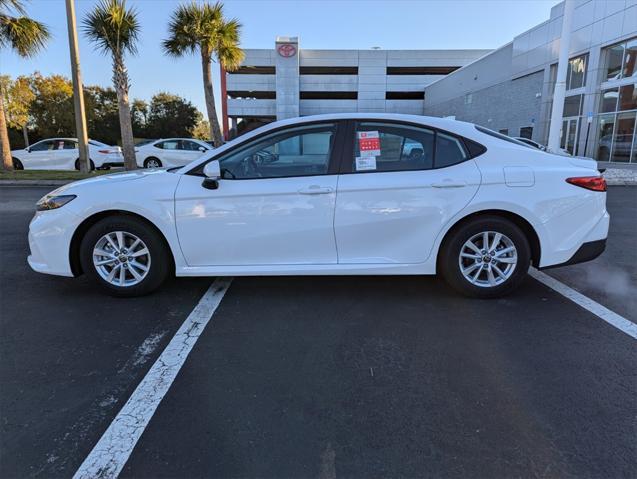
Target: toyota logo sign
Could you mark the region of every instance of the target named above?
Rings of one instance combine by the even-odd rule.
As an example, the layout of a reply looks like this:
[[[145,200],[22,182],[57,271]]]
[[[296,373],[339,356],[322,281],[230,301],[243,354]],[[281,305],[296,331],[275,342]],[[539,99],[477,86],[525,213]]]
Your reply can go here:
[[[279,54],[283,57],[288,58],[294,56],[296,53],[296,47],[292,44],[282,44],[278,46],[277,50]]]

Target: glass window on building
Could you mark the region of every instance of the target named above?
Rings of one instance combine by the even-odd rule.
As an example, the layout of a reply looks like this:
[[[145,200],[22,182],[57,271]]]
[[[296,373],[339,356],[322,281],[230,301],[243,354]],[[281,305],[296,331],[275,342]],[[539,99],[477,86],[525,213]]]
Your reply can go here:
[[[637,84],[633,84],[629,85],[626,85],[619,88],[619,94],[618,111],[624,111],[637,109]]]
[[[532,139],[533,132],[533,128],[534,127],[531,126],[527,127],[521,127],[519,131],[519,135],[521,138]]]
[[[568,63],[566,85],[567,90],[577,89],[585,86],[586,76],[586,68],[588,56],[587,54],[572,58]]]
[[[606,54],[606,81],[615,80],[621,78],[621,73],[624,54],[624,44],[622,43],[608,48]]]
[[[601,161],[628,162],[635,162],[637,137],[635,124],[637,112],[637,84],[630,84],[602,91],[600,110],[601,114],[598,121],[598,138],[596,150],[597,159]]]
[[[598,142],[596,159],[600,161],[609,161],[612,144],[612,140],[614,131],[615,118],[615,114],[600,115],[598,121]]]
[[[604,113],[613,112],[617,111],[618,88],[613,88],[602,92],[602,96],[600,109],[600,113]]]
[[[611,161],[618,162],[631,162],[631,153],[634,141],[636,114],[635,112],[628,112],[626,113],[619,113],[616,120],[615,131],[613,137],[613,141]]]
[[[574,95],[565,97],[563,113],[563,117],[573,117],[581,115],[582,103],[583,95]]]
[[[626,44],[624,60],[623,73],[623,78],[630,77],[637,77],[637,38],[629,40]]]
[[[606,81],[618,80],[622,78],[629,78],[637,75],[637,67],[636,63],[637,57],[637,37],[629,40],[612,46],[605,49],[606,65]]]
[[[502,129],[498,130],[499,133],[505,135],[509,136],[508,135],[508,128],[504,128],[506,129]]]

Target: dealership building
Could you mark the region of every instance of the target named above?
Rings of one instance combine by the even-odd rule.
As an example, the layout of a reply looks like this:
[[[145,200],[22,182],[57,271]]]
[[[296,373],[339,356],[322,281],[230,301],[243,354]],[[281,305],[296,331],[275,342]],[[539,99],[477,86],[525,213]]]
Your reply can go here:
[[[229,134],[240,133],[257,125],[275,120],[324,113],[363,112],[380,112],[424,114],[424,88],[431,83],[485,55],[489,50],[319,50],[301,49],[298,37],[276,37],[274,49],[245,49],[245,61],[238,70],[221,75],[223,124]]]
[[[243,66],[236,72],[222,74],[222,107],[226,132],[232,135],[273,120],[322,113],[347,112],[387,112],[449,117],[476,123],[512,136],[528,137],[542,144],[547,144],[562,25],[564,2],[553,7],[548,20],[517,36],[509,43],[496,50],[302,50],[297,38],[277,37],[273,49],[247,50]],[[561,130],[561,146],[574,154],[592,157],[604,161],[637,163],[636,113],[637,107],[637,0],[576,0],[571,30],[566,92]]]

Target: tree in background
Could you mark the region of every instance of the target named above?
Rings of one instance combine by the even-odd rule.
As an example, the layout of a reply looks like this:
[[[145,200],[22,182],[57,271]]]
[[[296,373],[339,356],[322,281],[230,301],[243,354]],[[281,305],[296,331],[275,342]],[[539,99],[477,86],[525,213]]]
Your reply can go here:
[[[118,104],[117,94],[113,88],[105,88],[98,86],[84,86],[84,94],[86,109],[88,132],[90,138],[96,139],[110,145],[115,145],[119,142],[120,136]]]
[[[28,125],[30,118],[30,113],[31,105],[35,98],[35,94],[31,88],[29,77],[21,76],[14,81],[7,75],[2,75],[0,78],[0,88],[4,94],[5,113],[6,121],[8,128],[22,130],[25,147],[29,147]]]
[[[150,103],[146,124],[145,135],[150,138],[186,137],[191,135],[194,128],[201,119],[201,114],[193,104],[179,96],[164,92],[162,92],[153,96]]]
[[[113,66],[113,83],[117,93],[120,129],[125,166],[127,170],[136,169],[134,144],[129,96],[129,77],[124,61],[124,55],[128,53],[134,55],[137,50],[137,44],[140,27],[135,9],[126,9],[126,0],[102,0],[83,20],[83,31],[88,38],[97,44],[104,54],[111,54]]]
[[[216,147],[223,143],[215,106],[212,80],[211,63],[214,56],[225,70],[232,71],[238,68],[244,57],[244,53],[239,46],[241,24],[235,19],[224,19],[222,3],[218,2],[213,5],[207,3],[199,4],[193,3],[178,6],[173,14],[169,23],[169,38],[163,42],[164,51],[168,55],[178,57],[199,52],[201,57],[205,98],[209,124],[211,128],[211,137]]]
[[[23,1],[19,0],[0,0],[0,49],[10,48],[22,57],[31,57],[43,48],[50,35],[45,25],[26,16]],[[5,93],[3,90],[0,94],[0,146],[3,168],[9,170],[13,169],[13,164],[5,114]]]
[[[193,138],[204,140],[206,141],[210,139],[210,126],[208,121],[201,119],[194,128],[191,133]]]
[[[146,138],[146,128],[148,120],[148,103],[143,100],[138,99],[134,99],[131,106],[132,125],[135,138]]]
[[[32,91],[36,94],[30,110],[33,123],[41,137],[74,136],[75,127],[73,101],[73,90],[71,81],[62,75],[53,75],[46,77],[36,72],[30,79]]]

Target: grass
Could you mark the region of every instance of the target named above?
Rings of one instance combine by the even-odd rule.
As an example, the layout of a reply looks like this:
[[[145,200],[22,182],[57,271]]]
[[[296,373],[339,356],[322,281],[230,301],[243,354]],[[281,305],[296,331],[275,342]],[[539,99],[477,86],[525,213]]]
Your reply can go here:
[[[71,181],[78,180],[115,172],[120,170],[98,170],[85,174],[78,171],[50,170],[26,170],[8,171],[0,169],[0,181],[5,180],[69,180]]]

